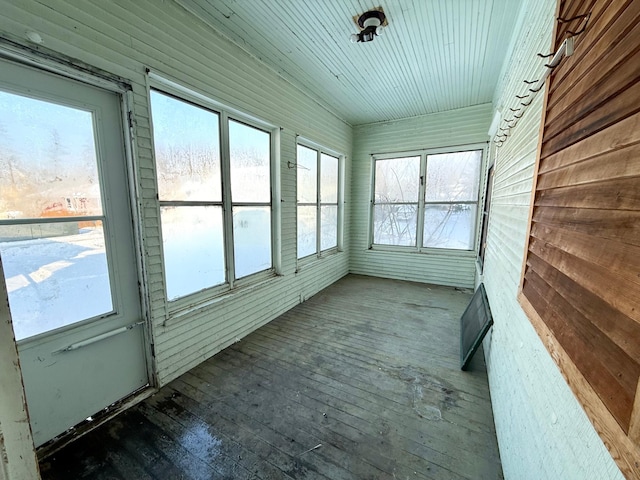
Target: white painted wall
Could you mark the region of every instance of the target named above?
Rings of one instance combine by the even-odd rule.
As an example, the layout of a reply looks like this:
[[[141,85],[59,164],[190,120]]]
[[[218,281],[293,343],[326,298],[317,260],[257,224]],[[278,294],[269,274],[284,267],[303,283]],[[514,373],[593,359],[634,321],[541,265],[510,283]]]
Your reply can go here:
[[[135,170],[138,182],[146,279],[149,295],[157,379],[161,386],[345,275],[348,270],[348,246],[342,251],[311,263],[296,272],[296,170],[287,168],[287,162],[295,163],[296,135],[301,135],[332,150],[345,154],[350,162],[353,129],[328,110],[173,2],[154,0],[130,1],[126,0],[79,2],[73,0],[21,1],[0,0],[0,35],[25,44],[25,31],[35,31],[41,35],[44,47],[127,79],[133,88],[136,145]],[[177,318],[170,318],[165,297],[160,247],[161,243],[145,71],[146,67],[219,102],[281,128],[280,136],[281,198],[276,200],[282,208],[282,275],[219,298],[208,306]],[[344,236],[349,237],[349,212],[346,212]],[[351,167],[347,162],[347,183]]]
[[[474,282],[476,252],[447,251],[428,253],[408,253],[386,249],[369,249],[369,214],[371,195],[371,154],[377,154],[482,143],[488,140],[487,132],[492,119],[491,106],[486,104],[446,112],[395,121],[362,125],[354,128],[354,146],[353,173],[351,186],[352,192],[351,256],[350,271],[354,273],[445,285],[473,288]]]
[[[495,322],[491,336],[484,340],[493,408],[504,474],[507,480],[548,480],[621,479],[620,472],[516,300],[521,274],[539,129],[543,104],[541,92],[502,147],[492,151],[495,155],[495,177],[484,272],[484,281]],[[536,56],[537,52],[548,53],[551,46],[556,0],[525,0],[494,99],[494,106],[504,112],[516,105],[515,95],[524,93],[523,79],[534,80],[539,77],[543,61]]]
[[[33,441],[26,408],[25,397],[9,309],[7,291],[3,281],[0,287],[0,480],[34,480],[39,478],[38,468]],[[0,258],[0,278],[4,278],[2,262]]]

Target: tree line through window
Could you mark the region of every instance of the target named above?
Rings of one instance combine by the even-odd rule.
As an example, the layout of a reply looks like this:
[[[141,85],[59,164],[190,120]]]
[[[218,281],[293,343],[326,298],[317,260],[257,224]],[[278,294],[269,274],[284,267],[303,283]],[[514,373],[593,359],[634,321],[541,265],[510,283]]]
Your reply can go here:
[[[425,152],[410,156],[397,156],[373,157],[374,169],[372,212],[372,244],[427,248],[474,250],[475,242],[479,183],[483,149],[456,152],[432,154]]]
[[[167,297],[170,301],[221,284],[233,285],[235,280],[272,268],[271,201],[271,135],[269,131],[232,119],[223,111],[217,112],[153,89],[151,95],[154,144],[161,218],[161,225]]]
[[[325,153],[319,150],[299,144],[297,148],[297,232],[298,258],[304,258],[337,247],[338,239],[338,222],[339,158]]]

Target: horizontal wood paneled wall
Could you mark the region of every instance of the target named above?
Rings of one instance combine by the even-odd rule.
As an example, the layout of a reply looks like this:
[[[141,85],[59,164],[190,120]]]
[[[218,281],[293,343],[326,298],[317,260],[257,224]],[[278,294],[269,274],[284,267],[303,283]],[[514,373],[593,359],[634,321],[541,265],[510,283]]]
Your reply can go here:
[[[73,0],[30,0],[20,1],[0,0],[0,35],[24,44],[26,31],[37,31],[44,40],[43,47],[57,54],[65,55],[128,80],[133,88],[134,123],[136,136],[134,166],[137,182],[145,272],[144,282],[148,294],[156,375],[159,384],[166,383],[345,275],[348,271],[348,243],[343,251],[297,269],[296,248],[296,170],[287,168],[288,162],[296,163],[296,135],[300,135],[347,156],[346,175],[349,183],[352,137],[352,127],[308,95],[284,80],[269,68],[172,1],[141,0],[133,2],[125,0],[77,2]],[[145,71],[146,67],[223,104],[281,128],[280,137],[281,195],[280,202],[282,214],[282,274],[253,287],[239,289],[179,318],[172,318],[165,297],[155,167],[151,139],[150,118]],[[349,238],[349,211],[345,211],[345,237]],[[344,201],[349,202],[349,188]]]
[[[488,141],[488,131],[491,120],[491,104],[486,104],[456,110],[395,121],[361,125],[354,128],[354,150],[351,212],[353,221],[351,227],[350,271],[359,274],[470,288],[474,287],[476,252],[448,251],[430,253],[404,252],[400,249],[369,249],[369,215],[371,195],[371,154],[394,153],[413,150],[464,145]]]
[[[640,2],[620,1],[565,0],[561,3],[560,16],[564,18],[591,12],[586,32],[576,37],[575,53],[557,68],[550,80],[522,292],[522,300],[535,326],[623,472],[629,478],[640,478],[640,400],[637,394],[640,374],[640,68]],[[577,29],[580,21],[558,28],[555,44],[559,46],[571,29]]]

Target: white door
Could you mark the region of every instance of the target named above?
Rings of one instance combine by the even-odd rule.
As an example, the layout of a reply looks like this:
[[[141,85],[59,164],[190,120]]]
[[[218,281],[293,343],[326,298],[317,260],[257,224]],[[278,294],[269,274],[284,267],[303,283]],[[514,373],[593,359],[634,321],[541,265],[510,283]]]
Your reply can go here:
[[[120,95],[29,67],[0,60],[0,248],[35,443],[39,446],[133,392],[148,384],[144,326],[142,322],[138,271],[135,253],[127,167],[125,159]]]

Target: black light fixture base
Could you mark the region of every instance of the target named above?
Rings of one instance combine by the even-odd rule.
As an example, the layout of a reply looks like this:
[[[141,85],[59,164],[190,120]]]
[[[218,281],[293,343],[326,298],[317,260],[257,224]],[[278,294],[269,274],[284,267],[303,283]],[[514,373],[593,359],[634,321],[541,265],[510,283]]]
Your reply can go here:
[[[378,9],[368,11],[359,16],[358,18],[354,17],[354,20],[361,29],[360,33],[352,35],[351,40],[354,42],[367,42],[371,41],[380,34],[381,30],[387,25],[386,17],[380,6]]]

